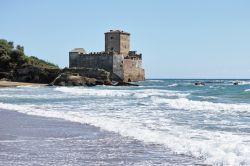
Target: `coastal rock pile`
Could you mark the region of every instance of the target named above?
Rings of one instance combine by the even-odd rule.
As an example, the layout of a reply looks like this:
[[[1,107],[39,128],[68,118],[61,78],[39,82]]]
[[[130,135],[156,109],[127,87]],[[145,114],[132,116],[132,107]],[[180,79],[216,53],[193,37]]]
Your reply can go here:
[[[77,68],[51,69],[38,67],[30,65],[24,65],[23,67],[17,68],[11,72],[0,73],[0,79],[3,79],[13,81],[20,82],[39,83],[48,84],[51,86],[89,86],[102,85],[123,86],[137,86],[139,85],[123,82],[112,82],[110,78],[110,73],[105,70],[101,69],[87,68]]]
[[[27,65],[17,69],[14,72],[11,80],[14,81],[22,82],[43,83],[52,85],[63,86],[80,86],[84,85],[88,86],[101,85],[111,85],[110,77],[110,73],[102,69],[83,68],[79,68],[75,69],[73,68],[67,69],[69,68],[61,69],[51,69],[36,67],[31,65]]]
[[[73,75],[70,73],[63,73],[59,75],[50,85],[65,86],[84,86],[82,85],[91,86],[95,86],[97,81],[95,78],[90,78],[77,75]]]
[[[30,65],[26,65],[19,68],[18,68],[13,72],[13,76],[12,80],[14,81],[21,82],[41,83],[43,83],[47,84],[51,82],[61,73],[61,69],[51,69],[38,67]]]

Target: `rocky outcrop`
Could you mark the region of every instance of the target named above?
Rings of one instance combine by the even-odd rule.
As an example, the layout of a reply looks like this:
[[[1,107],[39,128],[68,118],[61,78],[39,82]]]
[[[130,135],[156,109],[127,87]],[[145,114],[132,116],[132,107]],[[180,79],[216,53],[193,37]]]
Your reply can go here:
[[[65,86],[85,86],[83,85],[90,86],[95,86],[97,84],[97,80],[94,78],[90,78],[77,75],[73,75],[70,73],[63,73],[59,75],[50,85]]]
[[[126,82],[118,82],[114,84],[112,85],[114,86],[139,86],[139,85]]]
[[[38,83],[42,83],[54,85],[59,85],[72,86],[89,85],[87,86],[104,84],[106,85],[111,84],[110,77],[110,73],[102,69],[80,68],[75,69],[73,68],[67,69],[69,68],[61,69],[50,69],[37,67],[30,65],[26,65],[16,69],[11,73],[0,73],[1,78],[7,78],[13,81],[24,82]]]
[[[0,79],[11,80],[12,80],[13,76],[13,73],[11,72],[0,72]]]
[[[233,85],[239,85],[240,82],[236,81],[237,82],[233,82]]]
[[[205,86],[205,82],[203,82],[197,81],[199,82],[195,82],[194,85],[199,86]]]
[[[25,66],[20,67],[22,68],[18,68],[13,72],[13,76],[12,80],[14,81],[23,82],[40,83],[44,83],[47,84],[53,81],[61,72],[61,70],[59,69],[51,69],[36,67],[31,65],[27,65]]]
[[[138,85],[125,82],[113,82],[112,84],[110,77],[111,77],[110,73],[102,69],[82,68],[74,68],[54,69],[50,69],[32,66],[33,65],[26,65],[9,72],[0,72],[0,79],[5,79],[18,82],[19,82],[42,83],[47,84],[54,86],[90,86],[101,85],[124,86],[138,86]]]
[[[110,75],[111,77],[110,73],[103,69],[89,68],[66,68],[62,70],[63,73],[67,73],[73,75],[77,75],[88,78],[92,78],[96,79],[96,83],[97,85],[101,85],[106,84],[104,85],[109,85],[111,84]]]

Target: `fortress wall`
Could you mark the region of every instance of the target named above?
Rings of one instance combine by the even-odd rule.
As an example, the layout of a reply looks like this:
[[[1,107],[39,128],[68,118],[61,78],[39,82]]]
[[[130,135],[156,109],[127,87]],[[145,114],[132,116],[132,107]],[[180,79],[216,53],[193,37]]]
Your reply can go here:
[[[123,55],[113,55],[113,72],[112,79],[114,80],[118,80],[123,78],[123,63],[122,65],[124,57]]]
[[[123,69],[124,69],[123,73],[124,77],[124,81],[141,81],[145,80],[145,76],[144,69],[141,68],[142,61],[141,60],[125,59],[123,61]]]
[[[128,55],[130,48],[130,40],[129,35],[124,34],[120,34],[120,54]]]
[[[76,52],[70,52],[69,55],[69,65],[70,69],[72,67],[79,67],[78,62],[79,54]]]
[[[109,72],[112,72],[113,68],[113,56],[108,55],[104,54],[81,54],[75,57],[75,55],[70,56],[70,67],[80,67],[91,68],[95,68],[104,69]]]
[[[80,67],[97,69],[103,69],[109,72],[110,72],[111,76],[112,79],[118,81],[140,81],[145,79],[144,76],[144,69],[142,69],[142,60],[140,59],[124,59],[124,55],[109,55],[104,53],[92,54],[86,54],[70,53],[70,68],[75,67],[82,68]]]
[[[120,34],[118,33],[106,33],[105,36],[105,52],[110,52],[114,51],[118,53],[120,52]]]

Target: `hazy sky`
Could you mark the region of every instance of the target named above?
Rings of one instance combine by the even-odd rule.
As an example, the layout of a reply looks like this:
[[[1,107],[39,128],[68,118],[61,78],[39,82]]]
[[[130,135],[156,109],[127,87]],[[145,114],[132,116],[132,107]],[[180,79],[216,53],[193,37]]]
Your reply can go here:
[[[68,52],[73,48],[78,47],[82,47],[88,52],[104,51],[104,32],[114,29],[121,29],[131,33],[131,49],[142,53],[143,57],[143,65],[146,71],[146,78],[250,78],[250,0],[152,0],[39,0],[0,0],[0,38],[11,40],[24,46],[26,54],[30,55],[34,55],[60,65],[60,67],[68,66]]]

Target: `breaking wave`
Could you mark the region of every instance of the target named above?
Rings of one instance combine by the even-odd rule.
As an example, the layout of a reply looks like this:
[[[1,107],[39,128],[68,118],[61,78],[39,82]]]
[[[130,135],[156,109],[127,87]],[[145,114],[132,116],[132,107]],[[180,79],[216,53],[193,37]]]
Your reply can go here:
[[[34,105],[21,105],[0,103],[0,108],[4,109],[13,110],[30,115],[40,116],[54,118],[58,118],[74,122],[93,125],[101,128],[105,130],[115,132],[120,134],[123,136],[128,136],[147,143],[151,143],[162,144],[176,153],[205,159],[205,163],[219,165],[250,165],[250,151],[249,138],[246,136],[239,136],[224,132],[211,132],[203,130],[196,131],[188,127],[172,126],[168,132],[159,130],[154,130],[130,120],[113,118],[103,116],[99,116],[96,114],[90,115],[83,112],[76,112],[64,110],[56,110],[55,107],[49,105],[38,107]]]
[[[131,137],[144,142],[163,145],[176,153],[195,157],[205,161],[205,163],[215,165],[250,165],[250,132],[249,128],[250,112],[250,102],[248,99],[248,94],[250,86],[245,82],[246,86],[229,86],[225,84],[231,81],[200,87],[193,86],[193,80],[176,81],[158,80],[162,83],[153,82],[150,80],[142,83],[143,86],[137,87],[106,87],[100,86],[88,88],[86,87],[41,87],[37,88],[31,87],[4,88],[0,89],[0,109],[6,109],[30,115],[64,119],[69,121],[96,126],[108,131],[116,132],[123,136]]]
[[[179,85],[175,83],[173,84],[168,85],[168,87],[175,87]]]
[[[160,104],[165,104],[172,108],[177,109],[188,110],[195,111],[193,110],[200,111],[213,111],[217,112],[221,111],[225,111],[225,113],[240,112],[250,112],[250,104],[245,104],[241,103],[237,104],[219,103],[215,103],[206,101],[198,101],[190,100],[186,98],[170,99],[162,98],[153,96],[153,97],[150,98],[152,99],[153,103]]]
[[[81,95],[96,96],[100,96],[104,97],[107,96],[111,97],[118,96],[118,97],[125,96],[130,96],[138,98],[143,98],[152,96],[156,96],[175,97],[185,97],[191,94],[189,93],[181,93],[177,91],[173,91],[157,89],[148,89],[130,90],[126,90],[108,89],[96,89],[88,88],[70,87],[57,87],[56,86],[55,91],[59,91],[65,93],[67,93],[73,95]]]
[[[250,85],[250,81],[240,81],[239,84],[242,85]]]

